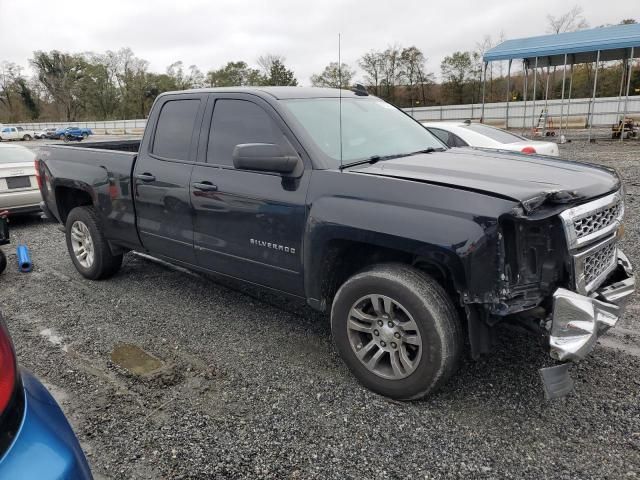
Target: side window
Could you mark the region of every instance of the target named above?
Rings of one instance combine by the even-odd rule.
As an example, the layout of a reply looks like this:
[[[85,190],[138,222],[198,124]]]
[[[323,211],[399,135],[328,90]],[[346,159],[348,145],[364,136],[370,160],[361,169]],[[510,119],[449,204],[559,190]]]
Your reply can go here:
[[[455,146],[451,140],[451,136],[450,133],[444,130],[436,128],[429,128],[430,132],[432,133],[446,145],[450,147]]]
[[[1,131],[4,133],[6,133],[10,132],[10,128],[5,128]]]
[[[454,146],[457,147],[465,147],[469,144],[457,135],[453,134],[450,134],[452,138]]]
[[[187,99],[183,100],[175,100],[167,101],[162,107],[157,123],[152,151],[153,154],[166,158],[185,161],[189,159],[189,154],[191,142],[200,101],[196,99]]]
[[[249,101],[241,100],[222,99],[215,102],[207,151],[207,162],[220,165],[233,166],[232,156],[235,146],[239,144],[254,143],[266,143],[280,145],[287,149],[288,142],[279,127],[269,115],[259,106]]]

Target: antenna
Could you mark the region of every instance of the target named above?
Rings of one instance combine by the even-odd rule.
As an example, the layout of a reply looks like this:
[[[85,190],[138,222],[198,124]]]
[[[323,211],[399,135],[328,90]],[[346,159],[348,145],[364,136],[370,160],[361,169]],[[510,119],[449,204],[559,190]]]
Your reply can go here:
[[[340,153],[340,167],[342,168],[343,163],[342,126],[342,82],[341,59],[341,35],[342,34],[338,33],[338,66],[339,88],[339,131]]]

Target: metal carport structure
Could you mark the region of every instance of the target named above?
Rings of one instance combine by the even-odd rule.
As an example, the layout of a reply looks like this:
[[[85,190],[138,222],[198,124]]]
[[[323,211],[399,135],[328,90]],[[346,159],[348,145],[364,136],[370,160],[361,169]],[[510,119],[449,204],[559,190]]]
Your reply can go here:
[[[508,40],[489,50],[484,54],[481,122],[484,116],[487,66],[492,61],[508,61],[507,80],[507,106],[506,117],[508,121],[511,73],[513,59],[522,59],[524,75],[524,92],[523,97],[525,108],[523,119],[523,130],[525,124],[529,69],[534,69],[532,122],[535,117],[537,74],[539,68],[547,68],[547,75],[544,98],[545,104],[548,100],[549,80],[549,67],[562,66],[562,102],[560,120],[560,130],[562,131],[564,108],[566,75],[567,65],[570,65],[570,74],[568,99],[570,104],[573,75],[573,65],[578,64],[595,62],[595,69],[592,94],[587,117],[589,129],[589,141],[591,137],[591,130],[593,122],[593,104],[596,94],[598,75],[598,66],[601,61],[623,60],[625,67],[622,71],[620,100],[624,89],[624,105],[622,113],[622,124],[626,118],[633,60],[640,52],[640,24],[628,24],[518,39]],[[621,141],[624,136],[624,127],[620,135]],[[617,114],[620,114],[620,101]]]

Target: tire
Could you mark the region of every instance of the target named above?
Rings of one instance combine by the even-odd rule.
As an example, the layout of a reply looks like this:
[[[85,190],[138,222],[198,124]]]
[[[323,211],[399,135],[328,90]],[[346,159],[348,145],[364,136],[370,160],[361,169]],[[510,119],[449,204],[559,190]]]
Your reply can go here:
[[[353,276],[342,285],[334,298],[331,314],[332,335],[337,349],[348,368],[365,387],[379,394],[398,400],[411,400],[420,398],[436,390],[456,371],[464,344],[464,340],[459,316],[451,300],[442,287],[432,278],[412,267],[401,264],[380,264]],[[354,320],[353,312],[365,313],[367,320]],[[365,365],[366,360],[372,362],[377,355],[375,370]],[[375,313],[373,305],[376,296],[380,314]]]
[[[123,255],[113,255],[104,236],[100,222],[93,207],[75,207],[69,214],[66,221],[65,232],[68,251],[74,265],[80,274],[86,278],[93,280],[107,279],[118,271],[122,263]]]
[[[87,132],[83,132],[82,134],[82,138],[85,139],[87,139],[89,135]]]
[[[65,140],[66,138],[67,137],[63,134],[62,136],[61,134],[58,138],[61,140]]]
[[[6,256],[2,250],[0,250],[0,274],[3,273],[7,266],[7,260]]]
[[[23,138],[24,141],[31,141],[32,139],[33,138],[29,135],[25,135]]]

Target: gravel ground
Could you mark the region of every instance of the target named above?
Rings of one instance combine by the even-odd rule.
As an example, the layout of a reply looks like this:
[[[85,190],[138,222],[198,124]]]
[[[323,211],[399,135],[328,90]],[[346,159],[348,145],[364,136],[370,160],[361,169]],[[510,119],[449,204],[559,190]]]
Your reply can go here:
[[[577,391],[566,399],[552,402],[544,401],[537,369],[549,363],[545,354],[532,338],[503,333],[496,353],[476,363],[466,359],[459,374],[440,392],[423,401],[402,404],[382,398],[362,388],[347,371],[331,345],[328,319],[286,299],[167,267],[135,255],[127,255],[121,272],[109,281],[95,283],[80,279],[67,256],[63,235],[54,224],[31,217],[12,222],[12,243],[28,242],[36,269],[30,274],[20,274],[10,267],[2,277],[1,305],[12,333],[21,365],[36,373],[53,390],[75,427],[97,478],[337,478],[509,478],[602,479],[640,478],[640,357],[635,349],[640,338],[640,304],[635,297],[622,324],[590,358],[572,369]],[[638,165],[640,145],[605,142],[590,145],[576,142],[561,146],[562,156],[601,163],[619,168],[627,185],[628,221],[624,247],[633,262],[640,266],[640,174]],[[138,345],[164,362],[162,371],[145,377],[133,376],[111,362],[111,351],[123,342]]]

